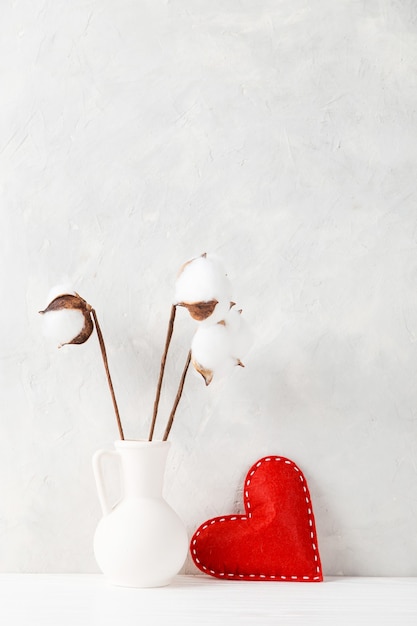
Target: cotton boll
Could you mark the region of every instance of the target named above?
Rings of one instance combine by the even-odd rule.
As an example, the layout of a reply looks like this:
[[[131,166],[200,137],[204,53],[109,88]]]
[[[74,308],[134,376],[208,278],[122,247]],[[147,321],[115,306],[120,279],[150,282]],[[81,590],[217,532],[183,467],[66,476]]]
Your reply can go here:
[[[220,261],[215,257],[211,255],[202,255],[186,263],[183,267],[176,282],[176,287],[175,298],[176,302],[190,302],[209,301],[213,299],[230,299],[230,282],[227,277]]]
[[[43,321],[42,326],[42,330],[45,337],[52,342],[52,341],[60,347],[65,344],[69,343],[81,333],[84,327],[85,320],[83,312],[79,309],[63,309],[56,311],[49,311],[42,316]]]
[[[222,360],[230,355],[231,342],[230,341],[230,335],[224,325],[218,324],[209,326],[200,326],[194,335],[191,346],[192,353],[196,360],[210,369],[214,369]]]
[[[231,297],[231,284],[225,273],[224,269],[220,261],[214,256],[205,254],[186,263],[182,268],[176,282],[175,296],[174,298],[175,304],[186,306],[193,318],[199,321],[206,319],[211,316],[221,302],[220,311],[216,316],[219,320],[223,312],[223,308],[229,305]]]
[[[89,338],[94,329],[94,325],[92,319],[92,307],[82,298],[77,294],[64,293],[57,296],[51,301],[46,309],[39,312],[43,315],[44,321],[44,334],[58,341],[60,347],[65,344],[82,344]]]
[[[214,376],[219,377],[230,371],[236,363],[231,353],[231,336],[227,328],[222,324],[216,324],[208,326],[200,326],[194,336],[191,347],[192,357],[192,361],[195,368],[203,377],[207,385],[211,382]]]

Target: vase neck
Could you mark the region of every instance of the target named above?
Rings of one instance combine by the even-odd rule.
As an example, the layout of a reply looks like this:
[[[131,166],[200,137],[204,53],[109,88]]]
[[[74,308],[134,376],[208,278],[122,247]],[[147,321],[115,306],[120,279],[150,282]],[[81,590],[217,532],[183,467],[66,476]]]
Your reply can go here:
[[[124,497],[147,497],[158,498],[162,496],[165,469],[167,456],[170,444],[164,445],[168,442],[139,442],[143,445],[116,446],[121,457],[121,474]],[[127,442],[132,444],[137,442]]]

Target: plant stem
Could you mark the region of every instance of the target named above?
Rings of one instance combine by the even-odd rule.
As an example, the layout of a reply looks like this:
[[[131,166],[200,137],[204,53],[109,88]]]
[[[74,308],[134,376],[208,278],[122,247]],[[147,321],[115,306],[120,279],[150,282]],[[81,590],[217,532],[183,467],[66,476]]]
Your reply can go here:
[[[168,437],[173,424],[174,419],[177,407],[181,398],[187,373],[191,360],[191,350],[190,350],[187,357],[186,363],[184,367],[177,393],[174,403],[165,431],[163,438],[163,441],[166,441]]]
[[[168,352],[173,332],[176,312],[176,305],[172,305],[170,317],[168,327],[164,351],[161,360],[160,370],[153,410],[153,414],[148,440],[152,442],[156,422],[160,398],[162,385],[164,374],[167,357]]]
[[[109,369],[108,362],[104,340],[95,310],[92,307],[91,312],[93,317],[97,333],[106,374],[109,387],[113,403],[120,439],[124,441],[124,435],[119,412],[115,395],[111,377]]]

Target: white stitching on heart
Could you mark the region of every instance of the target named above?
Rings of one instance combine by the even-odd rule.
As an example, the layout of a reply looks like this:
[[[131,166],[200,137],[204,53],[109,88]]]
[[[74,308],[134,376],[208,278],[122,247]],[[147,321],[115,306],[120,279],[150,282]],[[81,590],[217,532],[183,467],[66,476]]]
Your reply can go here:
[[[209,569],[201,563],[197,556],[197,537],[210,525],[220,522],[226,521],[225,517],[220,518],[216,518],[205,524],[195,534],[195,538],[192,543],[192,551],[195,562],[206,572],[216,576],[241,579],[247,577],[251,579],[256,578],[260,580],[270,579],[273,580],[278,578],[274,575],[258,574],[260,575],[252,574],[247,575],[219,572]],[[278,576],[282,580],[292,580],[317,581],[321,580],[321,570],[318,561],[318,551],[314,533],[312,529],[310,534],[316,567],[317,576],[305,576],[301,577],[293,576]],[[249,477],[246,482],[246,487],[249,488],[252,477],[260,466],[265,462],[275,461],[278,462],[284,460],[285,464],[292,465],[292,467],[298,474],[299,481],[304,484],[304,479],[300,470],[292,461],[278,457],[266,457],[258,462],[253,470],[249,473]],[[239,520],[244,521],[252,518],[252,514],[250,510],[249,493],[246,488],[245,495],[248,515],[239,517],[235,516],[228,518],[231,521]],[[305,498],[309,520],[309,527],[313,529],[313,523],[311,503],[307,495],[307,487],[303,484],[303,490],[306,495]]]

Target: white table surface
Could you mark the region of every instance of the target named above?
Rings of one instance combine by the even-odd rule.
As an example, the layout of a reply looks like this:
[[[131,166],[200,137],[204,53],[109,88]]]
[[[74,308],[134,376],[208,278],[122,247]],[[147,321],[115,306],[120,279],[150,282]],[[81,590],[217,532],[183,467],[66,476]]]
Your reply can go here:
[[[279,625],[332,626],[384,625],[395,626],[417,625],[417,578],[377,578],[329,577],[322,583],[295,583],[224,581],[204,576],[178,576],[168,587],[152,589],[131,589],[110,586],[101,575],[54,574],[0,574],[0,624],[10,626],[132,626],[212,624],[217,626],[252,624],[258,626],[269,624]]]

